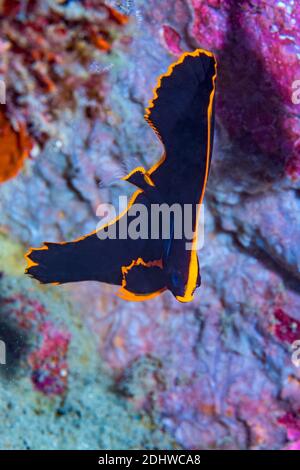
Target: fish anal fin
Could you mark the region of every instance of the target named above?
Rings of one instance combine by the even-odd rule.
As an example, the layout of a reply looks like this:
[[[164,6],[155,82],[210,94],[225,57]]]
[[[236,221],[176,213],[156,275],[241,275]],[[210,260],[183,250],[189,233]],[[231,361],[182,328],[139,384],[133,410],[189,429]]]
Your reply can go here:
[[[162,268],[162,260],[157,260],[146,262],[141,258],[136,259],[138,260],[133,260],[129,266],[122,267],[122,274],[123,278],[122,282],[122,286],[118,293],[119,297],[125,300],[132,301],[142,301],[151,299],[161,294],[166,289],[164,272]]]

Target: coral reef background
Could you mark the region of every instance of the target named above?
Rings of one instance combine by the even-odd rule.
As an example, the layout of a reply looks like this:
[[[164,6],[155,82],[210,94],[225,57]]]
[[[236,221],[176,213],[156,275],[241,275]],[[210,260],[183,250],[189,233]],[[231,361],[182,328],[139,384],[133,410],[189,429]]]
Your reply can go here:
[[[5,104],[0,104],[0,339],[7,344],[7,364],[0,366],[0,449],[171,449],[176,448],[199,449],[300,449],[300,369],[292,361],[292,343],[300,338],[300,105],[292,99],[294,81],[300,80],[300,0],[186,0],[108,1],[2,0],[0,4],[0,78],[6,89]],[[157,78],[183,51],[206,47],[216,53],[218,64],[217,125],[213,160],[205,202],[205,243],[199,254],[203,284],[192,303],[180,305],[168,293],[145,303],[127,303],[115,296],[116,289],[95,283],[44,287],[24,276],[25,261],[23,255],[29,246],[38,246],[44,241],[70,240],[96,229],[98,205],[103,201],[115,203],[119,195],[129,194],[130,186],[117,179],[138,164],[149,166],[161,156],[160,144],[142,117]]]

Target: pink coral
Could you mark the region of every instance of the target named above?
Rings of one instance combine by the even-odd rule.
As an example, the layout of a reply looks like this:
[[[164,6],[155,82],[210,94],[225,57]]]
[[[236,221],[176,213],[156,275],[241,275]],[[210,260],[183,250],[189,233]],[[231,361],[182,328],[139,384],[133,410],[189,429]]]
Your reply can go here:
[[[291,441],[288,445],[283,448],[286,450],[300,450],[300,418],[298,417],[294,414],[290,412],[285,414],[285,415],[278,419],[279,424],[283,425],[286,429],[287,433],[287,437],[289,441]]]
[[[65,392],[67,387],[68,366],[66,357],[70,340],[70,335],[62,330],[58,330],[52,323],[48,322],[41,325],[40,331],[43,338],[41,347],[29,355],[28,361],[33,370],[32,375],[32,380],[37,390],[38,390],[48,395],[61,394]]]
[[[265,157],[261,162],[261,168],[267,166],[271,167],[273,176],[279,177],[285,170],[289,176],[297,179],[300,175],[300,129],[299,106],[292,103],[292,83],[300,77],[300,62],[297,54],[300,40],[300,11],[298,2],[285,1],[285,2],[258,0],[249,1],[223,0],[211,0],[206,2],[191,0],[195,15],[191,34],[201,46],[218,52],[219,70],[219,87],[218,114],[231,139],[247,152],[260,154]]]
[[[14,322],[20,330],[27,332],[32,336],[33,350],[28,354],[27,361],[31,369],[31,379],[36,389],[45,394],[50,395],[58,395],[62,394],[66,391],[68,382],[68,370],[67,355],[69,344],[71,338],[70,334],[61,327],[48,320],[49,313],[41,302],[35,299],[31,299],[20,293],[18,293],[11,297],[1,299],[1,303],[7,310],[6,315],[9,320]],[[36,342],[41,340],[41,346],[36,349]]]
[[[176,55],[181,54],[182,52],[181,45],[180,47],[181,38],[177,31],[173,28],[167,25],[163,25],[163,37],[167,46],[170,51],[171,52]]]
[[[47,312],[45,308],[38,300],[34,299],[30,299],[20,293],[18,293],[12,297],[2,299],[1,302],[9,308],[9,318],[13,319],[17,324],[21,328],[25,330],[29,330],[36,327],[39,324],[46,318]]]

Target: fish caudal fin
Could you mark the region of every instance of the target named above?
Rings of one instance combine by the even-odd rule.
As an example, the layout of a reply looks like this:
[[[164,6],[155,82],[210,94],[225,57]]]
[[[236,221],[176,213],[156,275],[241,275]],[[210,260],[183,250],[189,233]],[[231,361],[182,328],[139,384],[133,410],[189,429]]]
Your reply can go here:
[[[72,281],[72,271],[74,263],[73,261],[72,250],[69,244],[46,243],[40,248],[36,249],[32,249],[25,255],[28,265],[25,273],[44,284],[51,284],[49,283],[58,284]]]
[[[93,280],[117,285],[121,285],[122,275],[120,269],[107,269],[107,257],[101,248],[102,244],[95,234],[82,240],[66,243],[45,243],[43,247],[36,249],[32,249],[25,255],[28,265],[26,271],[27,274],[44,284],[61,284],[73,282]]]

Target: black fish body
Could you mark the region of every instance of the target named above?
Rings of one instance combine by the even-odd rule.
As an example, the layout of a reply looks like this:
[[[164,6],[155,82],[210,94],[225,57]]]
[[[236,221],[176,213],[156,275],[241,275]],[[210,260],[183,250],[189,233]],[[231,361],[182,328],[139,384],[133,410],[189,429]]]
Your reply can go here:
[[[160,160],[150,169],[138,168],[123,179],[135,185],[138,189],[134,194],[126,212],[113,222],[117,233],[126,216],[127,226],[134,220],[134,216],[130,215],[130,211],[135,204],[143,204],[148,210],[148,235],[145,239],[117,238],[99,239],[99,231],[107,230],[107,226],[78,240],[60,243],[45,243],[42,248],[30,250],[26,256],[28,263],[27,273],[43,283],[65,283],[92,280],[121,286],[119,296],[128,300],[147,300],[169,288],[179,301],[186,302],[191,301],[195,290],[200,284],[200,277],[197,250],[199,207],[202,203],[209,173],[212,153],[214,124],[214,103],[216,75],[216,62],[213,53],[198,49],[191,53],[186,53],[161,76],[154,91],[154,97],[146,111],[145,118],[158,136],[164,146],[164,152]],[[192,208],[191,215],[194,235],[192,239],[187,238],[182,225],[182,238],[176,239],[176,221],[170,221],[170,235],[166,240],[161,230],[157,239],[151,238],[152,206],[163,204],[172,207],[175,203],[183,210],[187,204]],[[191,249],[186,249],[189,242]]]

